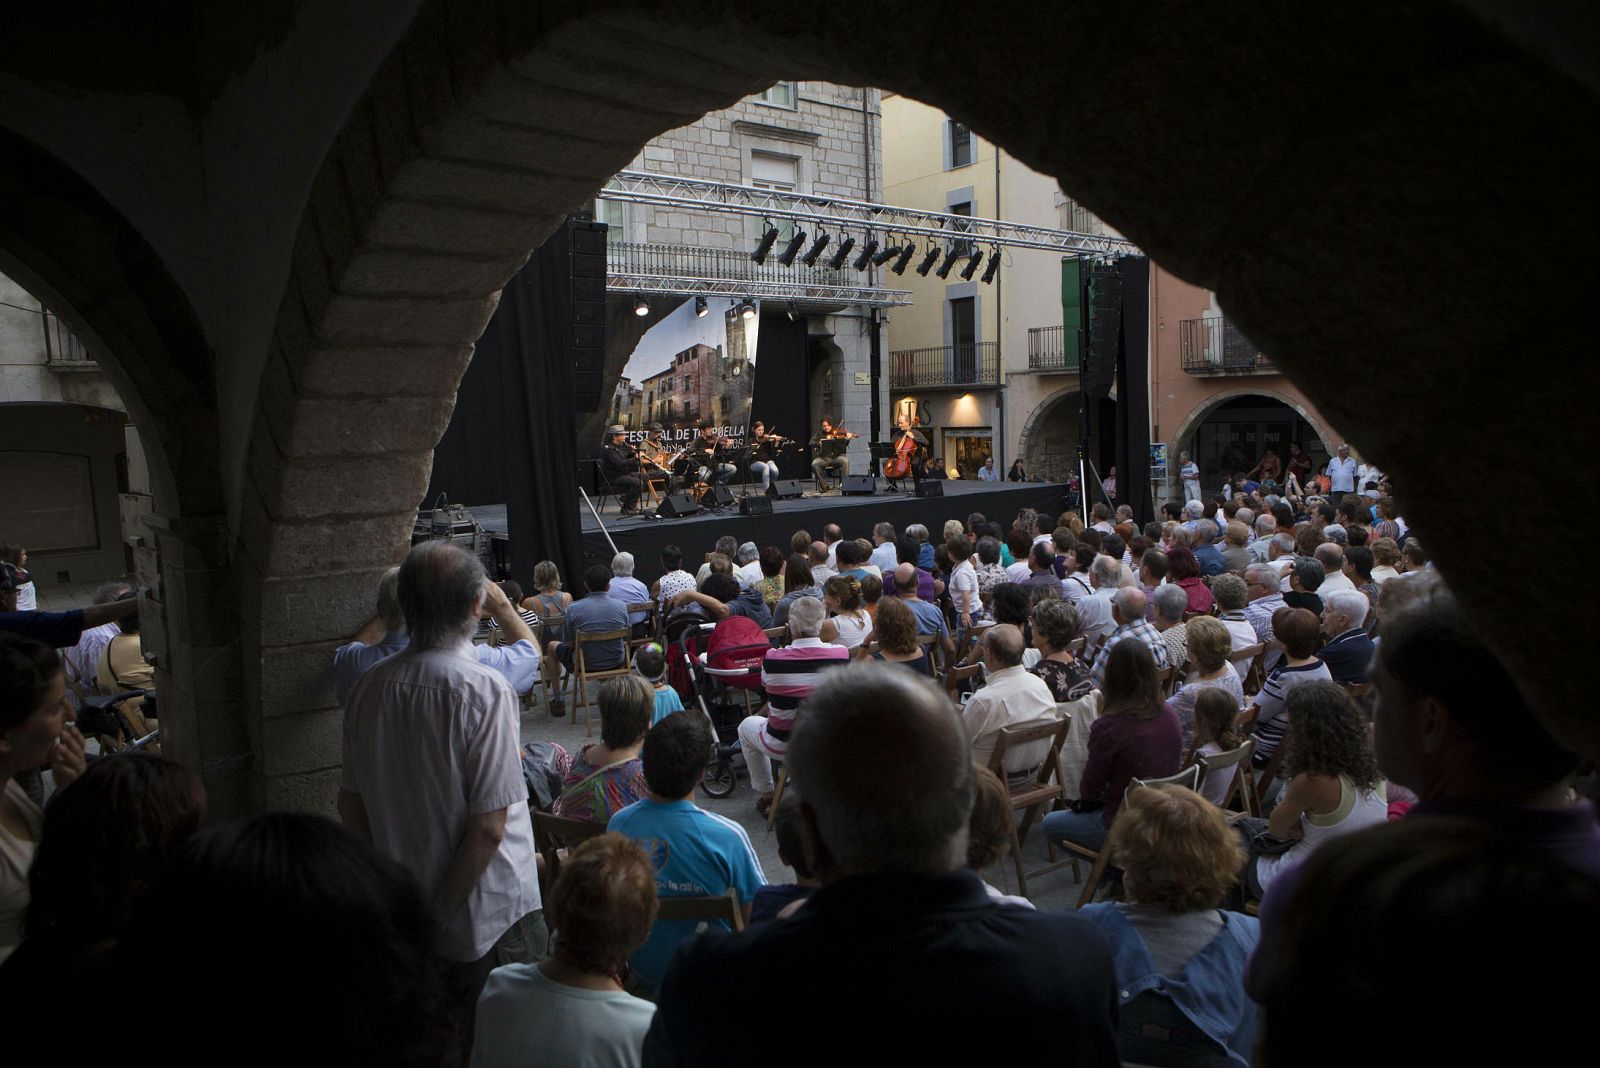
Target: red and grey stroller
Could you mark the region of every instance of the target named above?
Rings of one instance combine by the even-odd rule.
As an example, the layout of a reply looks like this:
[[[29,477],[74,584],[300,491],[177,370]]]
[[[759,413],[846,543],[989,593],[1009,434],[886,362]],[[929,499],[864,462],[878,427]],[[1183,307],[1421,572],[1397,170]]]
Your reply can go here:
[[[728,797],[736,787],[742,760],[738,735],[739,723],[766,701],[761,686],[762,664],[772,644],[757,623],[744,617],[732,616],[716,624],[705,623],[686,629],[678,640],[678,662],[690,682],[691,695],[707,718],[714,736],[713,753],[702,780],[702,789],[713,798]]]

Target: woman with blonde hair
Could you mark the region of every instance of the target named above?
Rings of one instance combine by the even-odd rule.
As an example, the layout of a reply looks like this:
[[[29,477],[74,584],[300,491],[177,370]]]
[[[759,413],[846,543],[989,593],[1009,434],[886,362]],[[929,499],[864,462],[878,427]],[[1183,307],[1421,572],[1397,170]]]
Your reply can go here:
[[[572,601],[571,595],[561,590],[562,580],[557,564],[548,560],[542,560],[535,565],[533,574],[534,594],[522,600],[518,608],[533,609],[542,619],[554,616],[564,616]]]
[[[1194,713],[1196,701],[1200,693],[1207,688],[1221,688],[1234,700],[1236,709],[1242,709],[1245,699],[1241,680],[1236,669],[1228,658],[1232,651],[1232,637],[1224,624],[1212,616],[1199,616],[1187,622],[1185,639],[1189,656],[1190,672],[1185,683],[1168,702],[1182,724],[1186,749],[1192,744],[1194,735]]]
[[[1106,841],[1113,862],[1123,870],[1124,902],[1091,904],[1079,912],[1099,926],[1113,946],[1119,1006],[1118,1050],[1124,1062],[1155,1064],[1198,1063],[1192,1043],[1202,1043],[1219,1064],[1226,1059],[1249,1064],[1257,1023],[1257,1008],[1242,988],[1245,967],[1260,938],[1257,919],[1219,908],[1236,880],[1245,850],[1221,811],[1194,791],[1171,784],[1131,789]]]

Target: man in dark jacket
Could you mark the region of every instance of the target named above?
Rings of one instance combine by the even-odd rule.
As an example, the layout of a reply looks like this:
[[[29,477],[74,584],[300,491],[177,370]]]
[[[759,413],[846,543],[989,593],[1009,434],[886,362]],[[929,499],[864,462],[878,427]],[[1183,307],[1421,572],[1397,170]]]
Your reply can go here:
[[[666,974],[644,1050],[645,1065],[816,1065],[829,1062],[914,1064],[979,1063],[993,1058],[997,1041],[1018,1062],[1109,1066],[1119,1064],[1114,1037],[1117,995],[1108,943],[1093,925],[1076,914],[1035,911],[994,901],[977,875],[964,868],[968,822],[973,801],[973,769],[967,737],[950,703],[931,685],[892,665],[868,664],[830,674],[810,695],[786,753],[793,783],[803,784],[800,812],[806,855],[822,885],[793,916],[736,934],[709,931],[681,949]],[[708,1013],[705,1007],[737,990],[764,992],[750,1012]]]

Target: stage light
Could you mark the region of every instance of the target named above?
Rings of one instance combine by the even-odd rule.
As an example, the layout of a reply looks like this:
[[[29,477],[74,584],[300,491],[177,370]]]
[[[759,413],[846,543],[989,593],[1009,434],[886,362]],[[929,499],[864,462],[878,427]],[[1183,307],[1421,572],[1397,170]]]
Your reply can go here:
[[[800,316],[798,301],[790,300],[787,307],[787,318],[792,322],[797,321]]]
[[[869,262],[879,247],[878,241],[874,238],[869,237],[863,247],[861,252],[853,263],[853,268],[858,271],[865,270]]]
[[[836,271],[841,270],[856,240],[850,236],[846,236],[827,264],[829,268]]]
[[[899,257],[890,268],[895,274],[900,275],[904,273],[915,251],[915,244],[909,241],[900,251]]]
[[[787,267],[794,263],[794,258],[800,254],[800,250],[805,247],[807,233],[803,230],[796,230],[787,245],[783,246],[783,251],[778,254],[778,262]]]
[[[974,250],[968,263],[961,271],[961,276],[963,280],[971,280],[983,258],[984,253],[980,250]]]
[[[737,312],[740,317],[745,320],[753,319],[757,313],[757,308],[753,298],[747,298],[737,307]]]
[[[947,279],[957,260],[961,258],[962,254],[954,248],[946,250],[944,262],[939,267],[936,273],[940,279]]]
[[[997,247],[991,250],[990,256],[988,264],[983,273],[981,281],[986,284],[992,284],[1000,266],[1000,249]]]
[[[694,297],[694,313],[697,318],[706,316],[708,313],[708,303],[705,297],[701,296]]]
[[[890,244],[881,250],[874,256],[872,261],[875,265],[880,266],[884,265],[887,261],[899,255],[901,251],[900,247],[896,245]]]
[[[807,267],[814,266],[821,253],[831,241],[831,235],[824,231],[815,240],[812,246],[800,260]]]
[[[756,249],[751,255],[751,259],[758,264],[762,264],[774,245],[779,235],[779,231],[774,227],[769,227],[761,239]]]
[[[937,245],[933,245],[929,249],[921,263],[917,266],[916,270],[919,275],[926,276],[934,266],[940,257],[940,250]]]
[[[649,304],[643,297],[636,299],[633,310],[636,315],[642,317],[648,315],[650,311]]]

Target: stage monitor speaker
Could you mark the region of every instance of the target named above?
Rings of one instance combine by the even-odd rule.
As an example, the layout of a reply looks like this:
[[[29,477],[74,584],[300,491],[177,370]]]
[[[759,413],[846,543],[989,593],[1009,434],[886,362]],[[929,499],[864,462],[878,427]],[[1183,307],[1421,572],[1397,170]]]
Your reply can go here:
[[[858,474],[845,476],[842,483],[842,495],[872,495],[876,493],[877,486],[875,477],[871,475]]]
[[[786,500],[801,498],[804,493],[800,482],[796,480],[777,479],[772,482],[766,491],[769,497]]]
[[[734,504],[735,498],[728,486],[719,483],[708,489],[701,497],[701,504],[707,506],[726,506]]]
[[[1115,265],[1097,265],[1090,271],[1086,365],[1082,379],[1084,392],[1091,398],[1102,399],[1108,397],[1116,376],[1121,324],[1122,284],[1121,276]]]
[[[939,480],[922,480],[916,486],[916,496],[920,498],[943,497],[943,482]]]
[[[690,515],[698,514],[701,510],[700,506],[696,503],[692,495],[685,493],[669,495],[663,499],[657,510],[657,516],[667,518],[677,518]]]
[[[773,513],[773,504],[771,498],[763,495],[748,495],[739,498],[740,514],[745,516],[760,515],[769,515]]]
[[[572,362],[575,411],[582,412],[600,411],[603,389],[605,344],[606,272],[606,224],[579,218],[569,218],[566,223],[570,269],[570,328],[567,339]]]

